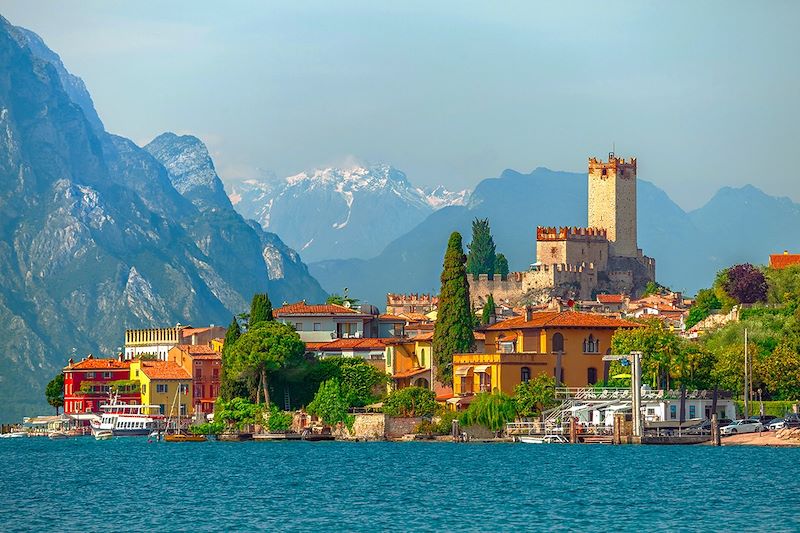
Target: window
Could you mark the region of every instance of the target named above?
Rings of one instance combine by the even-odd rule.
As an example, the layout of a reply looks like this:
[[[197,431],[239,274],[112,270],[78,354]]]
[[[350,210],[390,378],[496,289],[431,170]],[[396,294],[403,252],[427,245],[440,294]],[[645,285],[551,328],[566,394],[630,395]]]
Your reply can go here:
[[[473,376],[461,376],[461,393],[464,394],[473,393]]]
[[[515,341],[501,341],[499,344],[499,349],[500,353],[513,353],[516,351],[515,346]]]
[[[187,413],[186,404],[180,404],[180,415],[185,416]]]
[[[76,411],[78,411],[82,410],[83,406],[82,401],[79,401],[75,403],[76,409]]]
[[[168,385],[166,384],[156,384],[156,392],[159,393],[168,393]]]
[[[146,394],[147,392],[147,386],[146,384],[142,384],[141,387],[141,392],[142,394]]]
[[[530,368],[528,367],[522,367],[521,370],[521,381],[522,383],[526,383],[530,380],[531,374]]]
[[[295,330],[298,331],[302,331],[302,323],[295,323]]]
[[[110,372],[103,372],[103,378],[106,379],[110,379],[112,377],[112,373]]]
[[[321,323],[313,323],[313,331],[320,331],[321,329]]]
[[[196,385],[194,389],[194,397],[197,398],[201,398],[203,395],[204,386],[202,385]]]
[[[188,394],[189,392],[189,385],[187,384],[180,384],[180,393],[183,394]]]
[[[195,371],[195,377],[194,375],[195,380],[198,380],[202,379],[202,369],[200,368],[196,368]]]
[[[165,412],[165,406],[164,404],[160,404],[158,405],[159,409],[159,414],[162,414],[162,416]]]
[[[696,405],[689,405],[689,418],[692,419],[696,418]]]
[[[597,383],[597,369],[593,367],[589,367],[587,373],[587,380],[588,384],[593,385]]]
[[[677,418],[677,406],[675,405],[670,405],[670,419],[672,420],[676,420]]]
[[[214,379],[218,379],[219,377],[219,368],[215,368],[213,369],[212,370],[212,376]]]
[[[481,392],[491,392],[491,375],[482,371],[479,375],[479,383]]]
[[[588,338],[583,340],[583,353],[599,353],[599,340],[594,338],[594,337],[591,333]]]
[[[86,378],[89,379],[94,379],[95,377],[95,372],[87,372],[86,374]]]
[[[561,333],[557,333],[553,335],[552,342],[552,352],[564,352],[564,338]]]

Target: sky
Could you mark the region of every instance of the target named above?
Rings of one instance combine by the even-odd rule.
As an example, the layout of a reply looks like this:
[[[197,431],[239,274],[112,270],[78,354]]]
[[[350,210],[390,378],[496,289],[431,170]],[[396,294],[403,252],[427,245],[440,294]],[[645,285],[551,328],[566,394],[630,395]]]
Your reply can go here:
[[[800,200],[795,158],[800,137],[800,36],[800,1],[659,2],[636,1],[582,2],[380,2],[368,1],[236,2],[195,2],[60,0],[0,0],[0,15],[39,34],[73,73],[84,79],[107,129],[144,144],[163,131],[195,134],[207,143],[224,180],[270,175],[289,176],[310,169],[359,161],[366,163],[388,162],[405,172],[415,185],[469,188],[509,167],[525,173],[539,166],[568,171],[586,171],[588,156],[606,156],[613,146],[619,156],[637,156],[639,177],[656,183],[686,210],[702,206],[720,187],[752,184],[771,194]]]

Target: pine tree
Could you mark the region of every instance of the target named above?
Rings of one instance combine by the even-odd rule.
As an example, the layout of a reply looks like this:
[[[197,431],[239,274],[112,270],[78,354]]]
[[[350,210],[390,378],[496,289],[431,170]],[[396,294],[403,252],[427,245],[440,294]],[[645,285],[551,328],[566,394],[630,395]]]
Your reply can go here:
[[[247,389],[230,373],[231,359],[230,354],[233,346],[241,335],[241,331],[236,317],[234,317],[226,332],[221,356],[222,360],[220,380],[219,398],[224,401],[228,401],[238,396],[247,395]]]
[[[481,274],[487,274],[491,276],[495,273],[496,249],[492,236],[488,219],[476,219],[472,223],[472,242],[468,245],[469,251],[467,262],[467,272],[476,277]]]
[[[501,276],[501,279],[506,279],[509,272],[509,268],[508,261],[504,255],[503,253],[497,254],[495,262],[495,274]]]
[[[256,293],[252,298],[248,328],[249,329],[262,322],[272,321],[273,319],[272,305],[267,293]]]
[[[482,324],[486,325],[490,323],[492,316],[494,316],[496,311],[495,303],[492,294],[490,294],[487,299],[482,312]]]
[[[432,350],[436,365],[437,379],[443,384],[452,385],[453,380],[452,357],[454,353],[468,352],[473,348],[474,340],[472,326],[474,318],[470,304],[469,286],[467,281],[464,255],[461,235],[457,232],[453,232],[450,237],[444,259],[436,321],[434,331]]]

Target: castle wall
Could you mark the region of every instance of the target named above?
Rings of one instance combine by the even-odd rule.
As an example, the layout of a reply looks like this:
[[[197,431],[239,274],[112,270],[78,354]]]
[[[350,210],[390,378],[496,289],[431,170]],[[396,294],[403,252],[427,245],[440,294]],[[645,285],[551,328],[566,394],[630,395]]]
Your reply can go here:
[[[609,243],[605,240],[588,240],[541,241],[537,241],[537,261],[546,264],[564,264],[579,265],[585,263],[593,265],[596,270],[606,271],[609,252]]]
[[[597,161],[594,157],[589,160],[588,193],[588,223],[590,227],[606,228],[608,239],[611,243],[610,251],[612,255],[627,257],[637,257],[637,228],[636,215],[637,211],[636,184],[636,158],[626,161],[611,154],[608,162]]]
[[[504,281],[499,275],[494,276],[492,280],[488,279],[488,275],[482,274],[476,279],[468,275],[468,279],[471,301],[476,307],[483,304],[491,293],[495,302],[499,302],[507,300],[513,302],[519,299],[524,292],[523,283],[523,277],[524,273],[518,272],[510,272]]]

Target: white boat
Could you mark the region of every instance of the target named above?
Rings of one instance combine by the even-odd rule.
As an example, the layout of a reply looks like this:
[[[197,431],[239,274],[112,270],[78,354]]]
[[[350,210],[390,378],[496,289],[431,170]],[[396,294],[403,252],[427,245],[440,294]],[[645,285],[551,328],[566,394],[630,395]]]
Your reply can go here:
[[[28,433],[24,431],[13,431],[8,433],[2,434],[1,433],[0,438],[24,438],[28,437]]]
[[[94,433],[94,435],[96,440],[108,440],[112,439],[114,435],[113,431],[109,430],[100,430]]]
[[[113,395],[110,399],[110,403],[101,405],[102,414],[97,418],[90,420],[90,428],[96,437],[99,432],[110,431],[113,436],[148,436],[153,431],[158,429],[164,417],[160,413],[160,407],[156,405],[144,405],[119,403],[117,396]]]
[[[52,440],[65,439],[69,438],[68,434],[62,431],[52,431],[47,434],[48,438]]]
[[[529,435],[527,436],[522,436],[518,437],[520,442],[528,444],[541,444],[564,443],[568,443],[568,440],[564,436],[560,435],[555,435],[533,436]]]

